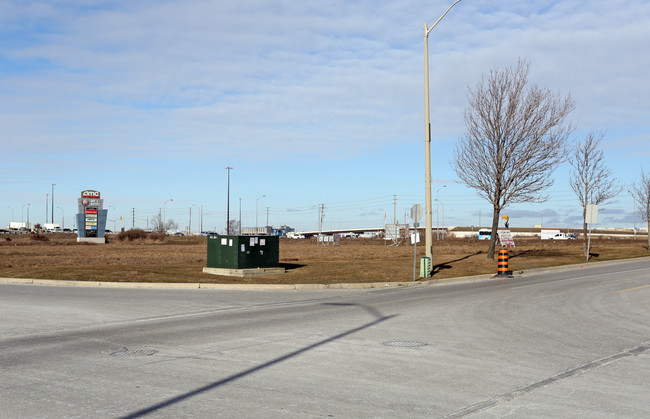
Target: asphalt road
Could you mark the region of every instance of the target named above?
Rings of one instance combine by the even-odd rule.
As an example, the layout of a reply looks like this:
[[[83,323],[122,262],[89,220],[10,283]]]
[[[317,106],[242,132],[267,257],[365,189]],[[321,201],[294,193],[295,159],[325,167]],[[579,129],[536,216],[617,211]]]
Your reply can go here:
[[[532,275],[506,280],[369,290],[250,291],[92,288],[1,284],[0,292],[0,418],[263,417],[385,417],[541,417],[638,418],[650,415],[650,260]]]

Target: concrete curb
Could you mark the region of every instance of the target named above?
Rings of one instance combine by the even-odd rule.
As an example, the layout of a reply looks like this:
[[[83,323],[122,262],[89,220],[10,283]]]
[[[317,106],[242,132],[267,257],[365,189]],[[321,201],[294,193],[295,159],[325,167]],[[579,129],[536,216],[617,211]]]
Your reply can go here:
[[[404,286],[425,285],[434,281],[420,282],[391,282],[369,283],[345,283],[323,284],[231,284],[209,283],[161,283],[127,282],[89,281],[77,281],[55,280],[20,278],[0,278],[0,283],[11,284],[36,285],[67,286],[94,287],[133,288],[153,288],[176,289],[205,289],[228,290],[306,290],[329,289],[366,289],[396,287]]]
[[[396,282],[350,283],[316,284],[230,284],[208,283],[161,283],[127,282],[83,281],[52,280],[23,278],[0,278],[0,283],[9,284],[18,284],[64,286],[106,287],[119,288],[151,288],[174,289],[203,289],[226,290],[308,290],[331,289],[371,289],[437,285],[445,285],[462,282],[476,282],[501,279],[505,278],[495,278],[496,273],[440,279],[431,279],[418,281]],[[519,278],[527,274],[531,275],[551,272],[566,271],[604,265],[620,264],[635,261],[650,260],[650,256],[628,259],[624,259],[548,267],[525,270],[520,270],[513,272],[515,278]]]

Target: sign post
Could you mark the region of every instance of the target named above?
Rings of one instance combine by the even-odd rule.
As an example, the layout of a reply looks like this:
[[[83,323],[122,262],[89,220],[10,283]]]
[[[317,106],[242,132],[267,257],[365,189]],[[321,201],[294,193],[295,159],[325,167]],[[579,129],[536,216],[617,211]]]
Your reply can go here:
[[[591,225],[597,223],[598,205],[588,204],[585,209],[585,223],[589,225],[589,234],[587,248],[586,262],[589,262],[590,250],[591,229],[594,227]]]
[[[419,204],[415,204],[411,209],[411,218],[414,222],[414,232],[412,237],[412,241],[414,245],[414,251],[413,274],[413,281],[416,281],[416,270],[417,248],[417,242],[419,241],[419,237],[418,230],[419,222],[422,216],[422,206]]]

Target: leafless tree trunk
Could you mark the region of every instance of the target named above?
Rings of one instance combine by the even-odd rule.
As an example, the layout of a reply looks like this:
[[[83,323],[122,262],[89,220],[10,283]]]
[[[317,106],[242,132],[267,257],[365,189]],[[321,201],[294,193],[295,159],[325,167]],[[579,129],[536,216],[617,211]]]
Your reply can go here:
[[[494,69],[478,83],[475,89],[469,89],[468,96],[469,103],[465,111],[466,132],[455,148],[452,167],[462,182],[472,188],[493,205],[492,235],[487,259],[494,259],[494,255],[500,211],[508,204],[526,202],[543,202],[549,198],[541,193],[553,183],[551,175],[555,167],[565,159],[565,143],[573,128],[565,120],[575,106],[570,96],[563,97],[548,90],[528,85],[529,62],[520,59],[516,67],[509,67],[502,71]]]
[[[637,202],[642,219],[647,222],[648,236],[648,249],[650,252],[650,175],[646,175],[644,171],[642,170],[640,181],[632,186],[632,190],[634,197]]]
[[[570,185],[577,197],[583,210],[583,237],[587,240],[586,206],[590,204],[600,205],[611,199],[621,192],[622,186],[611,176],[611,172],[605,165],[603,152],[598,149],[600,143],[605,136],[605,132],[598,132],[590,131],[584,141],[577,143],[571,156],[570,163],[573,168],[570,177]],[[584,250],[586,255],[587,248],[585,244]]]
[[[229,228],[230,235],[241,235],[241,228],[240,224],[238,220],[232,220],[232,219],[228,222],[230,223]]]
[[[157,214],[150,218],[151,229],[154,231],[158,232],[162,232],[164,231],[164,227],[162,221],[162,217],[160,213]]]

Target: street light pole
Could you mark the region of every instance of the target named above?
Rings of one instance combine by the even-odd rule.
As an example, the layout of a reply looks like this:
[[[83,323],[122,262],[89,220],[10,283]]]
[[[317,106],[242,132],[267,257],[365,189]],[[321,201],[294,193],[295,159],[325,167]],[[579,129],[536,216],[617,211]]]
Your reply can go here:
[[[191,233],[191,206],[190,208],[190,235]],[[197,207],[197,209],[200,207],[195,204],[192,204],[192,207]],[[201,232],[202,231],[199,231],[199,236]],[[201,230],[201,227],[198,229]]]
[[[54,223],[54,186],[56,185],[55,183],[51,183],[52,190],[51,197],[52,202],[51,203],[51,221],[53,225]]]
[[[230,207],[229,206],[230,183],[230,171],[234,168],[230,166],[227,166],[226,169],[228,174],[228,178],[227,185],[228,183],[227,190],[227,226],[226,231],[227,235],[230,235],[230,228],[229,211]]]
[[[239,235],[242,235],[242,199],[243,198],[239,197]]]
[[[60,207],[56,207],[62,211],[62,222],[61,229],[64,229],[65,228],[64,223],[64,209]]]
[[[445,228],[444,209],[444,204],[443,202],[439,203],[442,205],[442,225],[443,231]],[[443,240],[444,240],[446,236],[446,231],[444,235],[443,233]]]
[[[425,208],[425,255],[430,258],[433,266],[432,224],[431,176],[431,155],[430,149],[431,137],[430,114],[429,83],[428,42],[428,38],[431,31],[451,9],[454,6],[462,0],[456,0],[430,28],[424,23],[424,49],[425,61],[424,65],[425,79],[424,86],[425,84]],[[425,273],[429,278],[431,273]]]
[[[266,196],[264,195],[262,195],[256,199],[256,230],[258,227],[258,200],[262,198]]]

